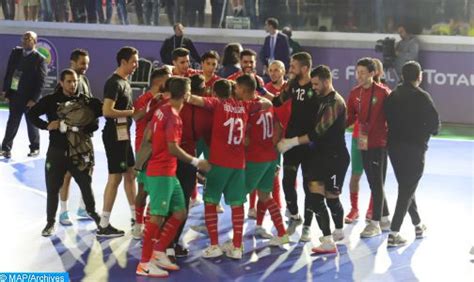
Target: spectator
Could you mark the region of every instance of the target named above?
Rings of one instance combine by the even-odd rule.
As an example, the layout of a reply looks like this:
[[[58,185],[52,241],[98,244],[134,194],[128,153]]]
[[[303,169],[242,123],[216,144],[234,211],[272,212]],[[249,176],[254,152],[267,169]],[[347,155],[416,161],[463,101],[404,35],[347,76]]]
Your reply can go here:
[[[136,0],[134,1],[136,16],[137,14],[137,20],[139,25],[143,25],[145,24],[143,10],[144,7],[142,6],[144,5],[143,0]]]
[[[2,0],[2,8],[5,20],[14,20],[15,16],[15,0]]]
[[[85,1],[83,0],[70,0],[70,5],[71,9],[72,17],[73,22],[78,23],[84,23],[86,22],[86,18]]]
[[[188,24],[189,26],[194,27],[196,26],[196,15],[197,17],[197,26],[199,27],[203,27],[204,25],[204,19],[205,13],[204,13],[206,2],[205,0],[187,0],[186,7],[187,16]]]
[[[271,61],[276,60],[281,60],[287,68],[289,64],[290,49],[287,36],[278,30],[279,21],[275,18],[267,18],[265,25],[265,31],[270,34],[265,38],[264,44],[260,52],[260,58],[266,69]]]
[[[51,22],[53,19],[53,7],[51,1],[52,0],[41,0],[41,9],[42,21],[44,21]]]
[[[160,0],[145,0],[144,2],[145,20],[145,24],[147,25],[151,25],[158,26],[159,24],[160,4]]]
[[[193,60],[200,63],[200,56],[190,38],[184,37],[184,26],[180,23],[176,23],[173,27],[175,34],[164,41],[162,46],[160,52],[161,59],[164,64],[172,65],[172,53],[175,49],[180,47],[188,49]]]
[[[413,60],[418,62],[419,44],[418,39],[414,36],[412,31],[407,25],[401,24],[398,28],[398,33],[401,37],[401,41],[397,42],[395,48],[396,55],[395,64],[395,69],[397,73],[399,78],[401,78],[402,70],[402,66],[407,62]]]
[[[303,50],[299,43],[293,40],[292,37],[292,29],[289,27],[287,26],[282,29],[282,33],[286,35],[287,36],[290,50],[290,54],[292,55],[296,53],[302,52]]]
[[[228,43],[224,49],[222,60],[222,67],[218,72],[217,74],[221,77],[228,77],[234,73],[239,71],[241,70],[240,63],[240,53],[243,49],[240,43]]]
[[[128,18],[128,14],[126,8],[126,0],[116,0],[117,14],[121,25],[128,25],[129,23]],[[112,17],[113,9],[112,4],[112,0],[107,0],[106,3],[106,23],[110,25]]]
[[[257,25],[256,6],[256,0],[245,0],[245,16],[249,17],[251,24],[251,28],[253,29],[257,29]]]
[[[67,2],[67,0],[55,0],[53,2],[54,18],[56,22],[67,22],[69,17],[68,7]]]
[[[211,15],[211,27],[214,28],[219,28],[223,26],[222,22],[224,21],[227,4],[227,1],[223,0],[210,0],[212,17]],[[224,7],[224,4],[226,4],[226,7]]]
[[[243,0],[232,0],[232,4],[233,14],[234,17],[242,17],[244,13],[243,6],[244,5]]]
[[[37,21],[38,19],[39,6],[40,4],[39,0],[22,0],[22,3],[24,11],[24,17],[26,21]]]

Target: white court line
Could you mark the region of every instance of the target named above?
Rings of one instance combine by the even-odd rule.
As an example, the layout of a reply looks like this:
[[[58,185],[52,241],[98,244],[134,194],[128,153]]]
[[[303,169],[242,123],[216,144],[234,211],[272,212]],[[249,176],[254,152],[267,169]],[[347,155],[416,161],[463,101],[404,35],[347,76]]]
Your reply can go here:
[[[17,188],[25,191],[32,192],[45,198],[47,197],[47,193],[42,191],[38,190],[38,188],[35,188],[22,185],[14,184],[5,185],[8,187],[15,188]]]

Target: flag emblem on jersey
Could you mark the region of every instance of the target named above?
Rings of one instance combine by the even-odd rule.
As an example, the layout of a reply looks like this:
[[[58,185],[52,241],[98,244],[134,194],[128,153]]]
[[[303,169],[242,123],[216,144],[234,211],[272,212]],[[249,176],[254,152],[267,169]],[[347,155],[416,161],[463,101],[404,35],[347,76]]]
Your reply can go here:
[[[310,99],[312,97],[314,93],[312,89],[309,89],[307,93],[307,95]]]
[[[126,163],[125,162],[121,162],[120,165],[120,166],[122,169],[126,169],[127,167],[126,168]]]
[[[46,166],[45,164],[46,168],[46,170],[49,171],[51,167],[51,163],[50,162],[46,162]]]
[[[375,105],[377,102],[377,97],[374,96],[372,99],[372,105]]]

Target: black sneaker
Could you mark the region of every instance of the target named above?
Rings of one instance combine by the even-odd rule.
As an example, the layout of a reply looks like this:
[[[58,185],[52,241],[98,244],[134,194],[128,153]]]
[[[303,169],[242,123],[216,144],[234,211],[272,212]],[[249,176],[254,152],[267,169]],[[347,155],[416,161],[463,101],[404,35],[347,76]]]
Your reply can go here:
[[[124,231],[116,229],[111,225],[109,224],[108,226],[104,228],[99,225],[96,234],[97,237],[119,237],[124,236]]]
[[[28,157],[35,157],[39,155],[39,150],[37,149],[35,150],[30,150],[30,153],[27,154]]]
[[[402,235],[398,234],[396,235],[390,234],[389,234],[387,243],[387,247],[397,247],[405,245],[407,242],[407,240],[400,236]]]
[[[174,264],[178,263],[177,262],[175,250],[172,248],[167,248],[166,250],[166,254],[169,260]]]
[[[180,244],[176,244],[174,248],[175,252],[175,256],[179,258],[183,257],[187,257],[189,253],[189,249],[185,248],[181,245]]]
[[[43,230],[41,235],[44,237],[48,237],[52,235],[54,233],[55,229],[55,223],[53,222],[48,222]]]
[[[415,229],[416,239],[421,239],[425,237],[425,234],[424,234],[427,229],[427,227],[423,224],[420,226],[416,226]]]
[[[6,159],[10,159],[11,157],[11,151],[0,151],[0,155],[1,155]]]

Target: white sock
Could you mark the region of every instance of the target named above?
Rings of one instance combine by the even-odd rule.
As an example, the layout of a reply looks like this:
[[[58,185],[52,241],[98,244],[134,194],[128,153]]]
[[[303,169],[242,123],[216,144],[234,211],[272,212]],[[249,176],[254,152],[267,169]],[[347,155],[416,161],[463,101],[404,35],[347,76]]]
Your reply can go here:
[[[85,211],[85,204],[83,199],[81,196],[79,206],[80,209],[84,209]]]
[[[100,227],[104,228],[108,226],[109,225],[109,221],[111,213],[112,212],[103,211],[101,216],[100,223]]]
[[[374,225],[379,226],[380,222],[380,221],[371,220],[371,224]]]
[[[398,232],[396,231],[390,231],[390,233],[389,234],[393,236],[397,236],[398,234]]]
[[[387,216],[382,216],[381,221],[385,222],[389,221],[389,217]]]
[[[341,228],[342,229],[337,229],[336,227],[335,232],[342,233],[343,233],[343,229]]]
[[[68,211],[67,204],[67,200],[65,201],[60,201],[60,213],[66,212]]]
[[[131,214],[131,218],[135,220],[136,220],[136,218],[135,205],[130,205]]]

